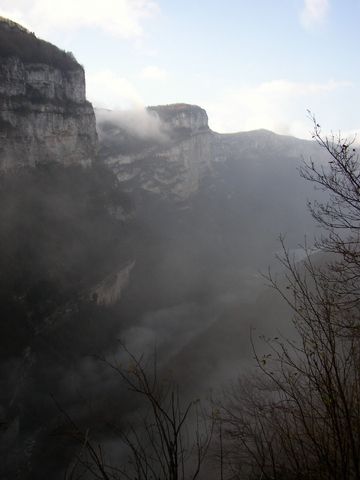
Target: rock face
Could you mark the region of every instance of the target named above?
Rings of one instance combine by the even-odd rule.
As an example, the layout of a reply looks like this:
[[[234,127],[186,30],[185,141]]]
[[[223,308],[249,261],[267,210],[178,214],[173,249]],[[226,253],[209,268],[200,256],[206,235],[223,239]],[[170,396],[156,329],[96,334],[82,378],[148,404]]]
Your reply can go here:
[[[92,105],[86,101],[84,70],[71,55],[61,51],[52,45],[38,39],[32,34],[16,24],[0,18],[0,38],[3,42],[0,47],[0,170],[4,171],[27,165],[32,166],[40,163],[57,162],[69,165],[79,164],[88,165],[94,157],[97,147],[97,137],[95,119]],[[29,43],[31,47],[31,54],[23,47]]]
[[[142,143],[140,139],[130,135],[123,125],[111,128],[109,126],[113,119],[106,123],[104,115],[99,116],[98,126],[100,138],[100,151],[103,159],[116,174],[124,189],[130,193],[136,192],[150,194],[180,202],[186,201],[201,189],[201,185],[222,175],[223,165],[225,164],[243,172],[240,176],[237,170],[236,177],[240,185],[248,173],[254,179],[255,168],[263,168],[257,175],[259,179],[264,177],[263,173],[269,169],[276,182],[277,171],[272,171],[275,166],[281,170],[281,163],[286,158],[285,170],[299,163],[301,156],[319,155],[319,150],[314,143],[286,136],[277,135],[269,131],[263,130],[230,134],[218,134],[209,128],[207,115],[204,109],[193,105],[175,104],[147,108],[147,114],[159,123],[159,136]],[[103,135],[106,124],[107,134]],[[294,170],[294,177],[298,176]]]
[[[132,192],[138,190],[181,201],[187,199],[198,190],[200,182],[203,177],[210,168],[212,137],[210,132],[202,135],[191,135],[187,139],[165,148],[153,148],[132,157],[128,155],[120,155],[107,158],[107,163],[116,174],[125,191]]]
[[[116,174],[124,189],[130,192],[137,190],[180,201],[186,200],[198,190],[201,180],[211,169],[211,160],[213,156],[213,143],[214,135],[208,126],[208,118],[205,110],[197,106],[184,104],[176,104],[163,106],[147,107],[147,114],[160,124],[159,137],[146,144],[139,150],[138,146],[141,141],[123,134],[119,136],[119,129],[115,130],[115,135],[102,135],[106,121],[100,121],[98,125],[101,142],[102,157]],[[136,145],[136,151],[126,147],[127,141],[129,145]],[[109,154],[109,144],[111,144],[111,154]],[[116,138],[119,138],[118,145]]]
[[[173,132],[177,130],[181,130],[193,134],[209,130],[208,121],[208,117],[206,111],[197,105],[191,105],[180,103],[175,104],[155,106],[151,106],[146,109],[149,113],[158,115],[161,121],[165,124],[167,128]]]

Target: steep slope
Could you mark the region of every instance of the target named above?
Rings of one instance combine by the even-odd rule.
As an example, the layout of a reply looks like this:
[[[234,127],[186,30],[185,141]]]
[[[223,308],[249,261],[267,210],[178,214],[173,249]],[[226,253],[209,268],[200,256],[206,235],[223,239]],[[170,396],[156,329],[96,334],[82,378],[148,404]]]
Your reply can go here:
[[[131,210],[129,199],[124,195],[114,174],[98,161],[96,124],[92,105],[86,101],[84,70],[71,55],[44,41],[9,20],[0,18],[0,326],[0,479],[59,478],[73,453],[67,451],[67,440],[63,443],[53,434],[63,419],[59,419],[51,394],[69,410],[79,401],[78,386],[71,390],[73,372],[81,366],[85,356],[105,350],[115,343],[122,321],[115,309],[127,285],[134,265],[129,230],[122,220]]]
[[[71,55],[46,42],[39,39],[19,25],[4,18],[0,18],[0,171],[7,170],[26,165],[32,166],[40,163],[57,162],[67,165],[89,165],[94,157],[97,145],[97,137],[94,113],[91,104],[86,101],[84,69]]]
[[[116,116],[112,117],[110,112],[100,114],[100,120],[98,126],[101,139],[100,148],[100,156],[116,174],[124,189],[135,194],[142,191],[155,194],[163,198],[170,198],[174,200],[184,200],[197,191],[202,178],[209,169],[212,157],[213,135],[208,126],[208,120],[206,111],[197,106],[182,104],[152,107],[147,108],[149,119],[158,128],[150,137],[142,138],[141,131],[136,132],[126,129],[116,128]]]

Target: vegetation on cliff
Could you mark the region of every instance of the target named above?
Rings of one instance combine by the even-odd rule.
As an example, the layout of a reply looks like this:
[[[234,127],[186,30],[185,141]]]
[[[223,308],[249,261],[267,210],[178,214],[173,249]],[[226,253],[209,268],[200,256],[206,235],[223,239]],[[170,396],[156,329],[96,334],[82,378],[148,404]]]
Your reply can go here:
[[[34,33],[30,32],[19,25],[3,17],[0,17],[0,58],[16,57],[20,59],[25,63],[38,63],[47,64],[64,71],[82,69],[83,67],[79,64],[71,53],[62,50],[50,43],[36,37]]]

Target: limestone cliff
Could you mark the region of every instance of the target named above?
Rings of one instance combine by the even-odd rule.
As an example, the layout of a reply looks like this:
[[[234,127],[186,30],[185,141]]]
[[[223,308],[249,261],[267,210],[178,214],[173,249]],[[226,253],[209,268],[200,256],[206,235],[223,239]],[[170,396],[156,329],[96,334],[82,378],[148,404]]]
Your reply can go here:
[[[67,165],[81,164],[88,165],[94,156],[97,148],[97,136],[94,112],[91,104],[86,101],[84,69],[71,55],[46,42],[40,40],[33,34],[14,23],[0,17],[0,170],[3,171],[26,165],[33,166],[39,163],[58,162]]]
[[[193,134],[210,130],[209,129],[208,122],[208,117],[206,111],[197,105],[191,105],[183,103],[176,104],[153,106],[148,107],[147,110],[150,114],[157,115],[164,125],[167,130],[173,134],[177,131],[181,131]]]
[[[182,104],[148,107],[146,113],[161,123],[158,139],[153,138],[149,144],[143,144],[143,148],[139,149],[140,140],[131,139],[119,134],[119,129],[114,130],[114,133],[103,135],[104,128],[108,126],[103,115],[98,124],[103,159],[116,174],[124,189],[130,192],[137,190],[155,194],[166,198],[170,197],[175,200],[182,201],[188,198],[198,190],[201,179],[211,170],[211,163],[214,133],[208,128],[208,118],[205,110],[197,106]],[[137,146],[133,151],[125,146],[127,141],[129,145]],[[120,138],[117,145],[116,137]],[[109,148],[111,144],[111,154]]]
[[[204,182],[215,181],[217,186],[223,182],[215,180],[223,175],[223,164],[233,164],[235,168],[241,168],[243,172],[241,178],[249,171],[252,176],[257,168],[262,168],[263,172],[268,169],[275,174],[274,167],[282,169],[282,165],[277,166],[276,159],[293,159],[286,167],[293,165],[304,155],[309,156],[319,156],[317,144],[287,136],[278,135],[265,130],[227,134],[219,134],[209,129],[206,111],[199,106],[181,104],[147,107],[147,114],[157,122],[158,135],[146,141],[134,135],[130,138],[124,123],[116,126],[116,115],[109,116],[106,124],[106,116],[99,115],[100,152],[104,160],[116,174],[124,189],[131,193],[136,192],[155,195],[158,197],[183,202],[198,192]],[[114,121],[113,129],[109,126]],[[261,179],[264,175],[258,172]]]

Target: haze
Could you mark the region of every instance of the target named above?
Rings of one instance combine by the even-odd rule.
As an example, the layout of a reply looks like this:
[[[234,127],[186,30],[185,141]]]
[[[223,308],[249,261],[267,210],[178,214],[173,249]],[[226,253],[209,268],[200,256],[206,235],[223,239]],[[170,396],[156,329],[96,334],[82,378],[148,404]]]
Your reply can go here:
[[[357,61],[359,2],[332,0],[244,1],[110,0],[96,1],[0,0],[0,435],[0,479],[105,480],[229,480],[358,478],[360,438],[360,411],[358,309],[360,268],[358,251],[360,171],[356,134],[360,126],[356,105],[360,104],[359,66]]]

